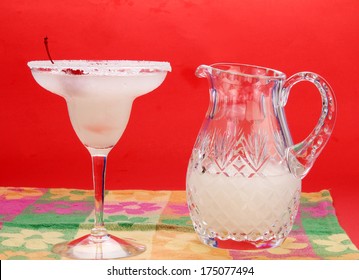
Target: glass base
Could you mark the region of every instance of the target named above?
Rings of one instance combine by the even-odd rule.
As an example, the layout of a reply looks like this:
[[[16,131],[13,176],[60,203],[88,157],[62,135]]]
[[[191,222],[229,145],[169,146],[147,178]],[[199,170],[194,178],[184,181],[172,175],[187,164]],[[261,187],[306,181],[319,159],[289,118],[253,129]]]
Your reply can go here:
[[[69,242],[65,242],[58,244],[53,247],[53,252],[68,258],[75,259],[117,259],[134,256],[143,253],[146,249],[145,245],[141,245],[131,241],[122,239],[108,234],[100,237],[89,234],[75,240]]]
[[[284,242],[285,238],[265,241],[264,240],[256,241],[238,241],[230,239],[226,240],[222,240],[217,238],[212,238],[200,236],[201,241],[205,244],[215,248],[217,248],[235,250],[258,250],[265,249],[274,248],[279,246]]]

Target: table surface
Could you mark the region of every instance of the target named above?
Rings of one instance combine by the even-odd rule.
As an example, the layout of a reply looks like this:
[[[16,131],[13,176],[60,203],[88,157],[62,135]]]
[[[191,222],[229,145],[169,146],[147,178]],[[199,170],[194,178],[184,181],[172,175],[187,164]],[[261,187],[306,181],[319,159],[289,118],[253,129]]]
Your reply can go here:
[[[184,191],[115,190],[106,192],[104,217],[107,228],[112,235],[134,239],[146,245],[147,249],[144,253],[132,258],[137,259],[359,259],[359,252],[339,223],[333,205],[332,197],[329,191],[325,190],[313,193],[302,193],[300,209],[290,235],[280,247],[265,250],[243,251],[228,250],[213,248],[201,243],[194,231],[189,215]],[[93,192],[87,190],[44,188],[21,188],[1,187],[0,192],[0,259],[63,259],[50,250],[54,244],[80,237],[88,233],[92,226],[93,220]]]

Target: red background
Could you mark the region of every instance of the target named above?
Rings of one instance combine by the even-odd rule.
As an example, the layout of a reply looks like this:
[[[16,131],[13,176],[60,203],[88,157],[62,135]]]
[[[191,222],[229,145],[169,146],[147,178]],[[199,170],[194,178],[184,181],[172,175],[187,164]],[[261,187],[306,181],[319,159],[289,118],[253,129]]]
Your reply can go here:
[[[299,71],[310,70],[318,73],[328,80],[336,93],[338,105],[337,123],[331,139],[309,174],[303,181],[303,192],[331,189],[340,223],[359,247],[359,191],[357,182],[359,153],[357,148],[359,137],[357,119],[359,98],[358,85],[358,61],[359,1],[355,0],[271,0],[212,1],[206,0],[172,0],[144,1],[97,0],[77,1],[69,0],[35,1],[14,0],[0,2],[0,92],[1,107],[0,112],[0,186],[92,188],[90,155],[78,140],[70,125],[64,100],[40,88],[34,81],[26,65],[26,61],[47,59],[43,39],[47,34],[53,59],[117,59],[162,60],[171,62],[173,69],[161,87],[135,101],[130,121],[125,134],[109,156],[107,188],[179,189],[184,191],[186,169],[191,150],[208,105],[207,81],[195,78],[194,71],[198,65],[219,62],[240,62],[270,67],[283,71],[289,76]],[[287,107],[288,120],[295,142],[302,140],[314,126],[320,113],[320,98],[314,87],[305,83],[296,86],[291,93]]]

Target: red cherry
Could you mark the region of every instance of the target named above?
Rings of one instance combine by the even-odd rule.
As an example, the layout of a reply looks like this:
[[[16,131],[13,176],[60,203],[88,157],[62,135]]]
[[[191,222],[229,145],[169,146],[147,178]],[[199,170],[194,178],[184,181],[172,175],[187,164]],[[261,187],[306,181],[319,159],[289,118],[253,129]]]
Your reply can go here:
[[[77,69],[77,70],[69,68],[65,69],[64,69],[61,71],[67,74],[74,75],[84,75],[84,71],[82,70]]]

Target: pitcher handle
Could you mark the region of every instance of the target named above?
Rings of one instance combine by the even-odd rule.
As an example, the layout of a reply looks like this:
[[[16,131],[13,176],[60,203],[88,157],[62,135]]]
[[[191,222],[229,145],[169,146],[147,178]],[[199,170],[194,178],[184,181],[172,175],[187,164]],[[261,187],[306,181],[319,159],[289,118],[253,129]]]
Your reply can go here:
[[[328,83],[320,75],[310,72],[300,72],[292,76],[285,82],[280,96],[279,105],[281,109],[279,117],[284,131],[284,135],[289,146],[286,150],[286,156],[289,167],[291,171],[296,177],[301,178],[306,176],[329,139],[335,123],[336,115],[336,104],[334,92]],[[293,144],[290,135],[284,116],[284,106],[286,105],[290,90],[297,82],[308,81],[314,84],[320,92],[322,103],[322,111],[318,122],[312,132],[301,142],[297,144]]]

